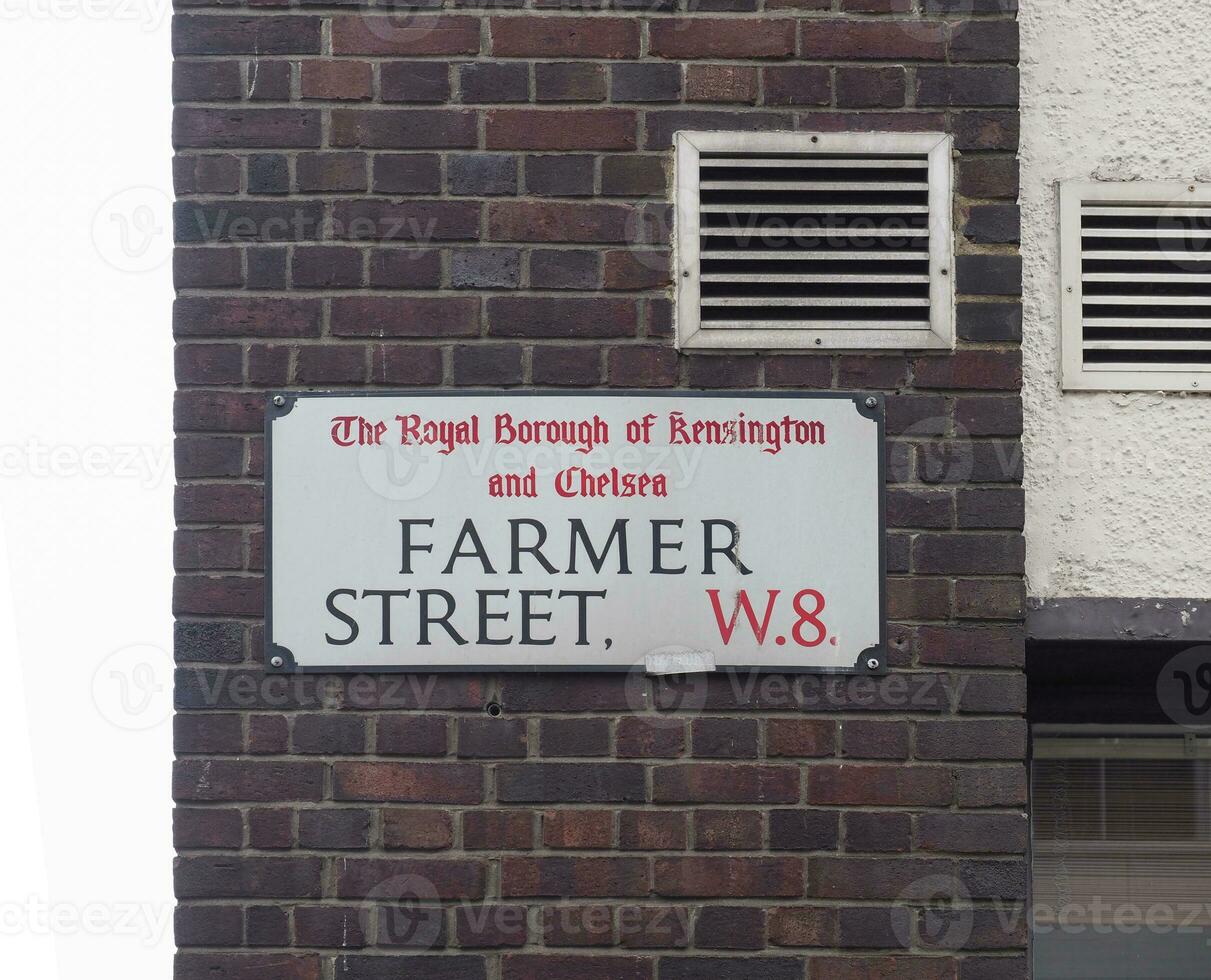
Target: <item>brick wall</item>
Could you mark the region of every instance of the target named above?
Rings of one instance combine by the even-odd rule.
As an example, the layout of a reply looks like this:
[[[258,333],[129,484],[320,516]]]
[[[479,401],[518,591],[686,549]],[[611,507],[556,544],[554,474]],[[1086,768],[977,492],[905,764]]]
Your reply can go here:
[[[1017,254],[1017,38],[1013,0],[764,0],[690,0],[617,0],[613,11],[521,2],[404,12],[392,21],[348,3],[238,6],[181,0],[174,24],[177,218],[177,641],[176,796],[178,980],[456,978],[460,980],[848,980],[1003,980],[1025,976],[1025,817],[1019,261]],[[888,393],[891,660],[897,672],[884,680],[710,679],[675,685],[595,675],[265,679],[261,671],[263,414],[266,386],[538,385],[876,389]],[[670,138],[677,129],[950,130],[957,141],[958,348],[952,355],[678,354],[672,349],[668,254]]]

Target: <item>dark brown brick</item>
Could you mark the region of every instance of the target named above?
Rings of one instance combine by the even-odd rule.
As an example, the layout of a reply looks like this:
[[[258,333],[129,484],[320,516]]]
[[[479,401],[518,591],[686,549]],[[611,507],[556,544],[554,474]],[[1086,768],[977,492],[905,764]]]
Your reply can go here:
[[[400,17],[368,15],[333,17],[331,29],[332,54],[339,55],[406,56],[429,55],[474,55],[480,51],[480,24],[478,18],[466,16],[420,15],[410,12]]]
[[[681,59],[727,58],[732,59],[790,57],[795,51],[794,21],[786,18],[774,18],[746,21],[744,30],[736,30],[737,21],[703,18],[674,18],[654,20],[649,25],[651,54],[664,58]]]
[[[553,110],[531,109],[492,109],[485,114],[486,146],[490,149],[579,150],[626,150],[635,148],[637,119],[634,112],[618,109],[567,109]]]
[[[764,100],[767,105],[828,105],[832,95],[832,82],[829,70],[826,66],[812,65],[796,65],[792,66],[772,66],[763,68]]]
[[[687,68],[686,81],[686,100],[690,102],[741,103],[754,104],[758,95],[758,71],[754,67],[731,65],[692,65]]]
[[[884,59],[945,60],[945,27],[942,23],[926,21],[898,21],[805,19],[801,24],[801,56],[815,60],[820,59],[880,60]]]
[[[259,56],[287,54],[319,54],[321,18],[297,16],[235,17],[190,14],[174,16],[172,26],[172,48],[174,55],[255,54]]]
[[[797,897],[803,894],[804,882],[803,861],[792,857],[744,857],[689,856],[657,858],[654,863],[654,888],[657,894],[667,897]]]
[[[490,18],[491,53],[497,57],[557,58],[561,57],[610,58],[633,58],[639,55],[640,34],[638,20],[620,18],[556,16],[539,18],[506,16]]]
[[[304,61],[301,67],[301,94],[304,99],[339,101],[362,101],[372,98],[372,69],[369,62],[335,60],[331,61]]]
[[[487,304],[488,333],[495,336],[556,338],[620,337],[633,335],[636,328],[637,309],[633,300],[547,297],[490,297]]]

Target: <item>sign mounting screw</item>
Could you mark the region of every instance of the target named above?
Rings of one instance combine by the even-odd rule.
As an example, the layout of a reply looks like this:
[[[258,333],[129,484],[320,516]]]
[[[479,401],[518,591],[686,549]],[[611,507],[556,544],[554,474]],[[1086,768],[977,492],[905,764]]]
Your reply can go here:
[[[271,666],[275,668],[281,668],[284,664],[284,659],[280,656],[273,656],[270,661]]]
[[[285,405],[286,399],[281,395],[275,395],[272,400],[273,404],[277,407],[281,407]]]
[[[867,660],[866,664],[869,669],[874,670],[878,669],[879,665],[879,659],[872,657]]]
[[[872,409],[876,408],[878,404],[878,400],[873,396],[868,396],[865,400],[865,405],[868,409]]]

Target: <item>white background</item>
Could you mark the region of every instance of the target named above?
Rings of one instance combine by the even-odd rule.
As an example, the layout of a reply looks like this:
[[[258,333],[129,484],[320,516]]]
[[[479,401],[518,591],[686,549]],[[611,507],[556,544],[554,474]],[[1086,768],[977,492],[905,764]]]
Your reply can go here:
[[[4,770],[0,824],[4,871],[0,878],[0,940],[4,975],[34,979],[119,977],[135,980],[171,977],[170,685],[171,495],[170,55],[168,5],[151,0],[0,0],[0,91],[4,92],[3,202],[0,385],[0,649],[5,695],[0,717]]]

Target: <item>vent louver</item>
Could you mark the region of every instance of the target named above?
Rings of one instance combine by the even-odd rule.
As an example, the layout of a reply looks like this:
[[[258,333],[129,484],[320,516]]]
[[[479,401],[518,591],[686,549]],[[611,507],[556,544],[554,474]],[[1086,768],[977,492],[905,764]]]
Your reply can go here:
[[[1061,193],[1061,239],[1065,386],[1070,388],[1131,389],[1204,388],[1211,373],[1211,198],[1198,184],[1065,184]]]
[[[940,347],[951,343],[951,299],[950,142],[945,136],[911,134],[764,134],[678,133],[678,333],[682,346]]]

